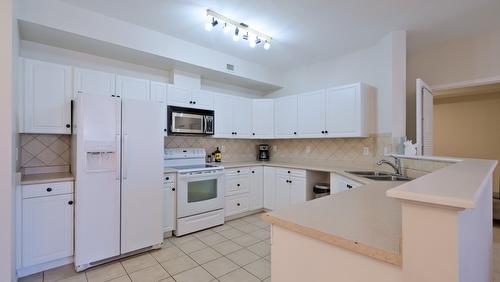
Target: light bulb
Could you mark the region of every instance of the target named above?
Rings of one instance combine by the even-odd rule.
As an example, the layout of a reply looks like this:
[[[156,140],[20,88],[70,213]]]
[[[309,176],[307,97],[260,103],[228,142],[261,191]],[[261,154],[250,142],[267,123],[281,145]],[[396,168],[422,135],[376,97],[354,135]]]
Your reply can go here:
[[[271,47],[270,43],[266,40],[263,46],[265,50],[266,50],[270,49],[270,45]]]
[[[253,48],[256,46],[256,42],[257,40],[256,35],[255,35],[251,33],[249,33],[248,36],[249,45],[252,49]]]
[[[240,29],[236,28],[233,36],[233,41],[238,41],[239,39],[239,30]]]
[[[256,41],[254,40],[249,40],[249,45],[252,49],[253,48],[256,46]]]
[[[228,33],[231,29],[231,28],[230,24],[226,23],[224,23],[223,30],[224,33]]]

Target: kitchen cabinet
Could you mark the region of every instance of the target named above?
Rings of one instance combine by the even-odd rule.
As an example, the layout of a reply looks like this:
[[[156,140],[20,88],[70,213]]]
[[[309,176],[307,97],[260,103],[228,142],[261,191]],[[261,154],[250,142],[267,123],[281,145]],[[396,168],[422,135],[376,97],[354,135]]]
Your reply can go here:
[[[264,202],[263,188],[264,190],[264,170],[262,166],[256,166],[250,168],[250,176],[249,209],[254,210],[260,209],[264,207],[263,200]]]
[[[331,185],[330,190],[330,194],[334,195],[333,194],[341,192],[350,190],[350,189],[358,187],[362,185],[364,185],[363,184],[337,174],[333,173],[331,173],[330,180]]]
[[[311,199],[310,190],[311,189],[307,189],[306,180],[306,171],[302,170],[282,168],[276,168],[276,186],[274,207],[277,209],[287,207],[292,204],[301,203]]]
[[[55,183],[24,185],[22,186],[21,217],[20,229],[22,250],[21,255],[22,268],[30,267],[66,258],[73,255],[73,217],[74,213],[73,204],[73,182],[59,182]]]
[[[304,94],[298,95],[298,127],[297,132],[300,137],[323,137],[325,133],[325,90],[321,90]]]
[[[176,206],[176,173],[168,173],[164,175],[162,194],[163,196],[163,232],[170,232],[174,230],[174,226],[176,221],[176,212],[175,214]]]
[[[251,115],[252,117],[252,104],[251,99],[223,94],[216,94],[214,99],[215,121],[215,137],[236,138],[248,138],[251,136],[252,122]]]
[[[263,199],[264,203],[263,204],[265,209],[272,210],[274,209],[275,205],[274,206],[275,200],[275,196],[276,174],[276,169],[277,168],[273,167],[264,166],[263,171],[264,178],[263,183]]]
[[[237,195],[229,196],[225,197],[225,215],[226,217],[235,215],[246,212],[249,210],[249,199],[248,194],[244,194],[242,195]]]
[[[118,75],[116,77],[116,95],[122,97],[122,99],[131,99],[136,100],[149,101],[150,97],[150,81],[148,80]]]
[[[274,103],[272,99],[252,99],[252,137],[257,138],[270,138],[274,137]]]
[[[250,188],[250,168],[246,167],[240,167],[242,168],[226,169],[225,172],[225,196],[228,196],[236,194],[248,193]]]
[[[296,95],[274,99],[274,121],[275,137],[284,138],[297,137],[297,122],[298,114],[297,110],[298,108],[298,100]]]
[[[329,137],[368,137],[373,128],[374,114],[374,103],[372,95],[367,86],[360,83],[328,89],[326,91],[326,128]]]
[[[203,90],[194,90],[181,87],[170,84],[168,84],[167,91],[167,104],[169,105],[182,107],[202,109],[213,110],[214,106],[214,95],[212,92]]]
[[[167,121],[166,106],[167,108],[166,101],[166,92],[167,84],[162,82],[151,81],[150,90],[150,101],[159,103],[163,105],[162,109],[163,111],[162,129],[164,132],[164,136],[167,136]]]
[[[111,96],[116,94],[115,87],[115,83],[116,75],[112,73],[80,68],[75,68],[75,82],[74,80],[75,92],[77,94],[87,94],[98,95]]]
[[[69,66],[28,59],[24,59],[24,65],[22,115],[22,120],[20,123],[20,133],[71,134],[71,99],[72,95],[71,84],[71,67]]]

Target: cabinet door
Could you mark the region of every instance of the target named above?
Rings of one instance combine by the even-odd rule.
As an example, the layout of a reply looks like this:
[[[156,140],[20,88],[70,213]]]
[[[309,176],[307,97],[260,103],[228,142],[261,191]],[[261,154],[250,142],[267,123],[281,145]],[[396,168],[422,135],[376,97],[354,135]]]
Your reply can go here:
[[[291,180],[290,187],[290,204],[302,203],[307,201],[307,195],[306,182],[305,178],[295,177],[292,176],[290,182]]]
[[[275,185],[276,190],[275,199],[275,209],[279,209],[281,208],[288,207],[290,204],[290,192],[291,186],[289,182],[291,178],[287,175],[285,175],[277,174],[276,179],[276,187]]]
[[[274,101],[274,108],[275,124],[274,128],[276,137],[290,137],[297,136],[297,96],[291,96],[287,97],[279,98]]]
[[[193,90],[192,93],[193,108],[212,110],[213,110],[214,106],[214,95],[212,92],[203,90]]]
[[[233,101],[231,96],[220,94],[216,94],[214,99],[215,121],[215,137],[234,137],[233,123]]]
[[[188,89],[168,84],[167,89],[167,104],[170,105],[184,107],[192,107],[191,91]]]
[[[116,80],[116,95],[120,96],[123,98],[137,100],[145,101],[149,101],[150,95],[150,81],[148,80],[140,79],[136,78],[117,75]]]
[[[235,135],[236,138],[247,138],[251,136],[252,122],[252,103],[251,99],[244,98],[240,97],[233,97],[233,130],[236,134]]]
[[[174,206],[172,206],[173,198],[174,191],[175,187],[172,182],[172,184],[164,184],[163,193],[163,232],[173,231],[173,222]]]
[[[268,166],[264,167],[264,178],[263,185],[264,193],[263,198],[264,196],[264,208],[269,210],[273,210],[274,208],[275,199],[276,173],[276,169],[273,167],[266,167]]]
[[[92,70],[79,68],[75,68],[75,90],[76,94],[86,94],[101,95],[108,96],[115,95],[115,73],[110,73]]]
[[[22,203],[22,266],[26,267],[67,257],[73,255],[73,194],[65,194],[61,195],[24,199]]]
[[[318,91],[304,94],[298,96],[298,135],[301,137],[323,137],[325,134],[325,90]]]
[[[359,136],[361,133],[361,105],[359,89],[356,85],[351,87],[328,89],[326,96],[326,129],[328,132],[328,136],[335,137],[350,137]]]
[[[26,59],[25,64],[24,89],[24,105],[23,109],[24,117],[24,127],[21,131],[24,133],[37,133],[70,134],[71,130],[71,67],[67,66]]]
[[[166,83],[151,81],[150,97],[150,101],[156,102],[161,104],[163,105],[162,114],[162,125],[161,129],[164,131],[164,135],[167,136],[167,128],[166,99],[166,87],[167,87]]]
[[[249,207],[250,205],[250,210],[254,210],[263,208],[264,206],[263,202],[264,198],[263,191],[264,187],[264,171],[262,166],[258,166],[254,167],[251,167],[250,176],[250,200]]]
[[[246,212],[249,210],[249,199],[248,194],[239,194],[241,195],[236,195],[225,197],[225,217],[230,216],[241,213]]]
[[[272,138],[274,135],[274,103],[272,99],[254,99],[252,102],[252,137],[261,138]]]

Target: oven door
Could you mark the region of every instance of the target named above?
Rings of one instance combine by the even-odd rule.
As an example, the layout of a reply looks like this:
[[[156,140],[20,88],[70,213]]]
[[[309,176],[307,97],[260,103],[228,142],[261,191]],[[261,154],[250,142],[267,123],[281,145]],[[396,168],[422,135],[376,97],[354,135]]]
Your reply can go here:
[[[204,115],[193,114],[177,112],[171,112],[171,131],[174,133],[183,133],[200,134],[204,134],[204,125],[205,121],[204,119]]]
[[[205,172],[199,172],[179,173],[178,178],[177,203],[177,217],[181,218],[215,210],[224,208],[224,195],[223,170],[219,171]]]

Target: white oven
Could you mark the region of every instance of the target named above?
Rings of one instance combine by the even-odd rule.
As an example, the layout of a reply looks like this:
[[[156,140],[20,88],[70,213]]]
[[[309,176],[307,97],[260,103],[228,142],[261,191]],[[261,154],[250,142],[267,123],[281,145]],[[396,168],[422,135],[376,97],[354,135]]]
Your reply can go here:
[[[177,201],[177,214],[178,218],[182,218],[221,209],[224,207],[224,173],[222,169],[216,168],[215,169],[186,172],[178,172],[178,178]]]

